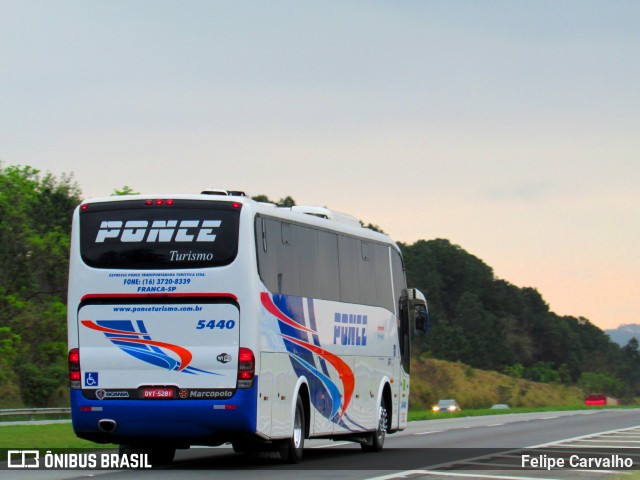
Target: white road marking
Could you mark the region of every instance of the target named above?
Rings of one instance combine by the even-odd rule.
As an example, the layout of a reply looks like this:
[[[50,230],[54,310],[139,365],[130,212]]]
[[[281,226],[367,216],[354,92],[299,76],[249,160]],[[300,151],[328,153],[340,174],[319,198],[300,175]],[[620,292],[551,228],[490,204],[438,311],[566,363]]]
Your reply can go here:
[[[446,472],[423,470],[411,470],[403,472],[400,474],[393,474],[385,476],[374,477],[367,480],[389,480],[399,478],[403,478],[412,475],[423,475],[442,476],[455,477],[480,478],[502,480],[558,480],[553,477],[531,477],[517,476],[495,475],[472,473],[467,474],[463,473]]]
[[[309,448],[313,449],[328,448],[340,446],[349,445],[353,445],[353,443],[351,442],[335,442],[330,444],[317,446],[309,447]]]
[[[496,475],[476,473],[459,473],[436,470],[443,467],[458,463],[475,465],[480,463],[486,467],[492,464],[477,462],[477,460],[486,459],[497,456],[487,455],[432,466],[427,470],[410,470],[384,476],[370,478],[369,480],[388,480],[407,477],[413,475],[427,475],[445,477],[472,478],[481,478],[501,480],[557,480],[552,477],[530,477],[511,475]],[[596,437],[612,434],[622,434],[634,432],[638,432],[640,426],[629,427],[629,428],[612,430],[584,435],[529,447],[526,449],[544,449],[550,447],[560,447],[564,446],[586,448],[611,448],[612,445],[581,444],[580,442],[599,442],[606,441],[606,439],[596,439]],[[565,469],[561,471],[572,471],[588,473],[615,474],[620,474],[621,471],[581,469]],[[626,441],[612,440],[616,443],[615,447],[621,449],[637,449],[637,447],[625,446],[618,443],[638,443],[633,441]],[[509,458],[509,453],[523,450],[521,449],[513,449],[502,453],[501,457]],[[546,417],[545,420],[559,417]]]

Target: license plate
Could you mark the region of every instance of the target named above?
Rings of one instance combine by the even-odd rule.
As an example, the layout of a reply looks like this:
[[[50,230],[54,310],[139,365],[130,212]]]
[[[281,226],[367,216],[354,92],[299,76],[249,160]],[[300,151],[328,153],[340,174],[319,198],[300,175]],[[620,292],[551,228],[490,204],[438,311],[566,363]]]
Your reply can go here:
[[[167,399],[174,398],[174,394],[175,392],[173,388],[159,387],[154,387],[152,388],[144,388],[142,391],[142,398],[147,399]]]

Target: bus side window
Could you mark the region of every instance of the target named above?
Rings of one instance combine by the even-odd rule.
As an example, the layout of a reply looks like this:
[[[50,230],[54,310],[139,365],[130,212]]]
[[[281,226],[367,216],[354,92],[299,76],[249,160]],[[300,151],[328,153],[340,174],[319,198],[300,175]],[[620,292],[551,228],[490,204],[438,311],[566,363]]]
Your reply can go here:
[[[403,263],[400,254],[392,248],[391,251],[391,270],[393,281],[393,290],[395,294],[394,304],[397,306],[401,300],[401,297],[406,288],[406,281]]]
[[[291,224],[286,223],[282,223],[281,225],[282,243],[284,245],[291,245],[292,241],[291,240]]]
[[[282,241],[278,248],[278,260],[277,264],[278,276],[278,290],[280,294],[300,296],[300,275],[298,257],[299,243],[297,237],[297,229],[289,223],[281,222],[281,237]]]
[[[358,243],[357,239],[343,235],[338,235],[338,242],[339,268],[339,277],[342,302],[358,304],[360,300],[358,272]]]
[[[340,301],[340,272],[338,256],[338,239],[336,233],[322,231],[318,231],[319,268],[316,274],[317,281],[320,292],[319,297],[326,300]]]
[[[262,225],[256,227],[256,237],[257,245],[262,244],[262,248],[258,248],[258,268],[260,276],[269,290],[273,292],[280,292],[279,288],[278,267],[278,259],[281,231],[280,223],[271,219],[260,218]],[[259,238],[259,232],[262,232],[262,238]]]
[[[378,301],[376,294],[376,284],[377,280],[375,274],[375,250],[371,248],[371,244],[365,241],[358,241],[358,246],[361,254],[357,262],[359,294],[359,303],[367,305],[376,305]]]
[[[322,284],[318,274],[320,267],[320,261],[318,241],[318,230],[298,225],[293,226],[296,231],[297,247],[297,261],[299,269],[300,289],[300,295],[304,297],[315,298],[324,298],[327,296],[322,293]]]

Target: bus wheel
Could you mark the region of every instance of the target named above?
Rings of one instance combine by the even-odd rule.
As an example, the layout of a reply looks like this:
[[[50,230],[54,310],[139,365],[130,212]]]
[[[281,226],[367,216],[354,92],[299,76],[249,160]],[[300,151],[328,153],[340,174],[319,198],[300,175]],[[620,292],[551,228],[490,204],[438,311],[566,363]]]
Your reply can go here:
[[[138,455],[145,454],[147,455],[148,463],[152,466],[168,465],[172,463],[176,452],[176,448],[170,447],[152,447],[152,448],[127,445],[119,445],[119,456],[135,454]]]
[[[366,452],[377,452],[382,450],[384,445],[388,422],[388,412],[385,400],[383,396],[378,411],[378,422],[377,429],[373,432],[370,433],[369,441],[365,444],[361,444],[362,450]]]
[[[303,403],[300,397],[298,395],[296,406],[294,420],[293,433],[291,438],[285,441],[280,450],[281,458],[289,463],[296,464],[301,461],[303,454],[305,435],[305,419]]]

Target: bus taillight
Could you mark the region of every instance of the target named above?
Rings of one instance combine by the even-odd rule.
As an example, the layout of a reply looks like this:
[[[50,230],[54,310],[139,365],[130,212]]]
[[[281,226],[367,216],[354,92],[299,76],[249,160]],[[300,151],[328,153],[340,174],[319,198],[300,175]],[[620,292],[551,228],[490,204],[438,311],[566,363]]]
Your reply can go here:
[[[169,206],[173,206],[175,202],[173,199],[149,199],[144,201],[145,206],[155,206],[153,205],[160,206],[164,205]]]
[[[69,371],[70,389],[80,389],[81,387],[80,357],[79,350],[78,348],[74,348],[69,351],[68,363],[69,365]]]
[[[239,389],[251,388],[253,385],[253,381],[255,374],[255,357],[252,351],[247,348],[241,347],[239,350],[238,373],[238,380],[237,385]]]

